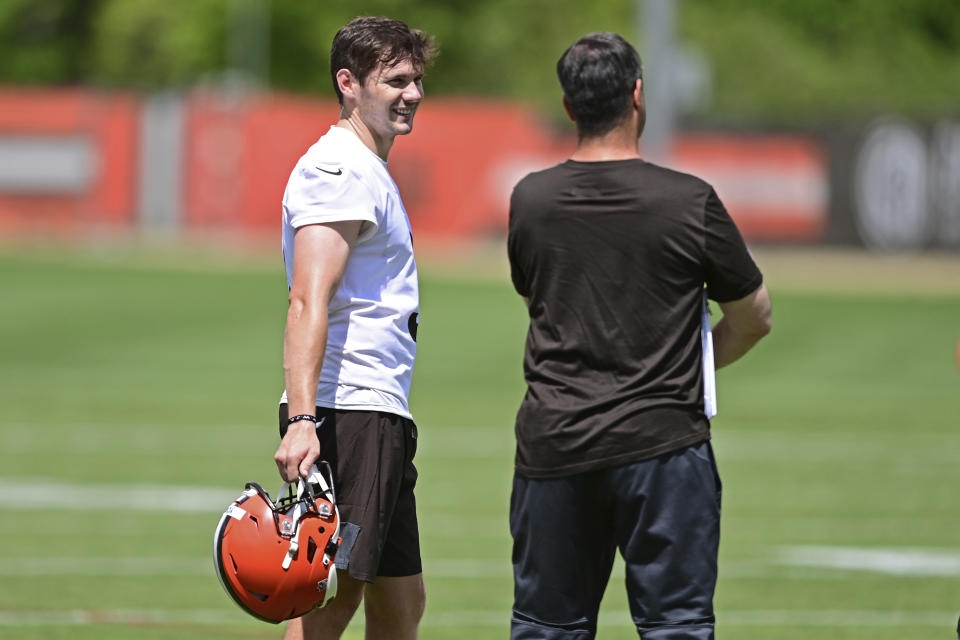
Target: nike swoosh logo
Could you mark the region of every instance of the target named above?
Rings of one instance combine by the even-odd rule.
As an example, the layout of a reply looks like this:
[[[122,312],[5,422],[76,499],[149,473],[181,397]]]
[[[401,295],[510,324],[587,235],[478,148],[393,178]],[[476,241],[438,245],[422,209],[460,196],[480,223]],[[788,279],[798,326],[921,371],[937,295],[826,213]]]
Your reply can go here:
[[[343,170],[339,168],[335,171],[329,170],[318,166],[317,169],[326,173],[333,175],[341,175]]]

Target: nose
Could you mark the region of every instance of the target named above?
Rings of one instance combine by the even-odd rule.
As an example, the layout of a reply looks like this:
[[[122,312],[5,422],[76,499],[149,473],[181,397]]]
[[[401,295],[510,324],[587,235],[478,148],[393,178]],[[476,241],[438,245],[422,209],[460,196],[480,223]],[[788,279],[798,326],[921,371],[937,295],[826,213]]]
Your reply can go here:
[[[424,94],[422,83],[418,81],[411,81],[404,89],[403,96],[404,102],[418,102],[423,98]]]

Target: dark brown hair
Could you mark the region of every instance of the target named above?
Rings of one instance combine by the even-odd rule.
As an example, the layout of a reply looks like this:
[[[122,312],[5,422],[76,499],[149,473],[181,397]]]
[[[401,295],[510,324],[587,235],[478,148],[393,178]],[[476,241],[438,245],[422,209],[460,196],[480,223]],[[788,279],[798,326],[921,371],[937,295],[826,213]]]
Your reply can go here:
[[[603,135],[622,122],[629,112],[636,80],[642,77],[642,66],[640,57],[634,48],[617,34],[608,32],[595,32],[580,38],[564,52],[557,64],[557,75],[580,134],[587,136]]]
[[[432,38],[420,30],[412,29],[402,21],[381,17],[358,17],[340,29],[334,37],[330,57],[330,70],[338,100],[342,105],[343,97],[336,80],[337,71],[347,68],[362,84],[367,76],[381,64],[390,67],[408,59],[421,74],[436,55],[436,49]]]

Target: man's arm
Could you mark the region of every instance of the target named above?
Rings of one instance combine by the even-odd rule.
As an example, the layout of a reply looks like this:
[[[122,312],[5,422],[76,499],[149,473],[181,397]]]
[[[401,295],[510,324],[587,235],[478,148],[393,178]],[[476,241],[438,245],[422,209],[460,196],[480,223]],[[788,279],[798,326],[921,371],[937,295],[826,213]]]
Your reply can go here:
[[[316,392],[327,340],[328,322],[328,305],[342,278],[352,244],[357,240],[362,221],[346,221],[304,226],[295,232],[293,274],[284,339],[283,354],[284,375],[290,416],[305,414],[314,415],[316,408]],[[274,456],[283,481],[292,482],[309,474],[310,467],[320,455],[320,448],[313,422],[304,420],[290,425]]]
[[[771,331],[771,302],[765,286],[761,284],[755,291],[741,299],[719,304],[724,316],[713,328],[713,339],[715,366],[718,369],[734,362],[748,352],[758,341]]]

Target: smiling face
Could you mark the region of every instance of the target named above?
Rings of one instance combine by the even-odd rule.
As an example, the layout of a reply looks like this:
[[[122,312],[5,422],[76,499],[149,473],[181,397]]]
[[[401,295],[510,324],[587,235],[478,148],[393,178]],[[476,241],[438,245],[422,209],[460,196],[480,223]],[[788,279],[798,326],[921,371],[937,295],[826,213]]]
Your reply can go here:
[[[351,21],[337,32],[332,43],[330,57],[330,69],[341,110],[338,126],[352,130],[367,146],[385,160],[395,137],[411,132],[413,118],[423,96],[422,75],[437,53],[432,38],[424,32],[411,28],[404,22],[383,17],[361,16]]]
[[[354,85],[355,113],[377,143],[378,148],[381,142],[391,143],[395,136],[411,133],[415,113],[424,95],[422,80],[422,71],[414,66],[409,60],[403,60],[392,66],[380,66],[368,75],[362,84]]]

